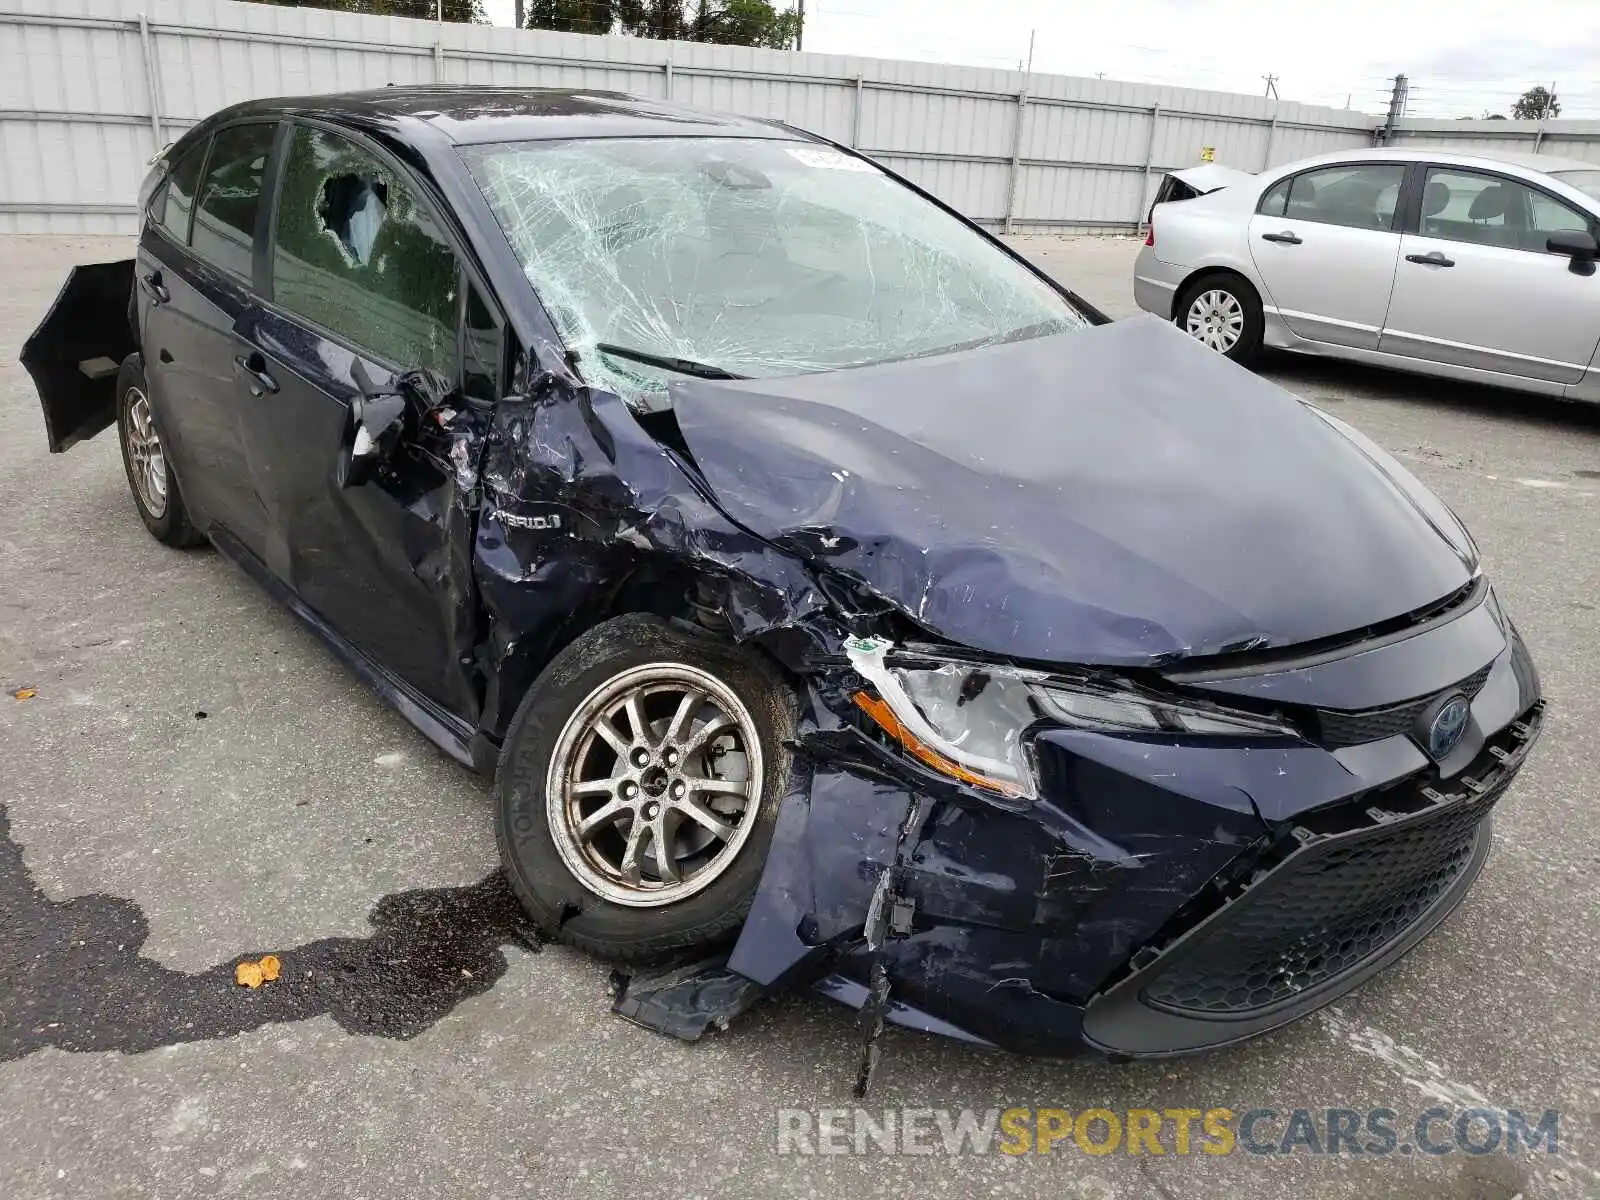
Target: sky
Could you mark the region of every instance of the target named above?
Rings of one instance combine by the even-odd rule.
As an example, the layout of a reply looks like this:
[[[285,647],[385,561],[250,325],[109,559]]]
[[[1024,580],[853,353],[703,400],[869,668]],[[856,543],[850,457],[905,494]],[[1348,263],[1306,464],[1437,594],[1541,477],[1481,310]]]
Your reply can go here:
[[[1600,118],[1600,4],[1593,0],[1533,0],[1520,6],[1494,0],[1111,0],[806,0],[805,50],[1016,69],[1027,57],[1032,30],[1034,71],[1264,94],[1269,73],[1281,98],[1375,112],[1386,110],[1393,76],[1404,71],[1411,81],[1408,116],[1450,118],[1492,110],[1506,115],[1517,96],[1534,84],[1555,85],[1564,116]],[[485,0],[494,23],[510,25],[513,0]]]

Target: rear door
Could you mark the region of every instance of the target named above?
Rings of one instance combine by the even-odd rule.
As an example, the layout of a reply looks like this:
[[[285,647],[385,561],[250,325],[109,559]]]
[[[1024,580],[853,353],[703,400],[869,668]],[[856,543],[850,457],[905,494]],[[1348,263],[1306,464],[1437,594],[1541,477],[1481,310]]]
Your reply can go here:
[[[1555,383],[1579,382],[1600,343],[1600,275],[1574,273],[1569,257],[1546,250],[1550,235],[1564,231],[1594,231],[1593,219],[1555,196],[1508,176],[1430,164],[1411,231],[1402,236],[1401,259],[1380,347],[1384,352]]]
[[[188,502],[205,525],[220,524],[257,554],[266,541],[265,511],[254,488],[240,425],[242,407],[252,400],[240,363],[249,348],[244,336],[260,310],[252,293],[262,192],[277,127],[273,122],[254,121],[225,127],[176,165],[163,194],[157,196],[161,219],[147,223],[134,270],[141,297],[146,368],[157,416]]]
[[[464,268],[418,183],[375,147],[331,129],[296,122],[285,148],[269,258],[268,303],[251,333],[253,349],[278,389],[248,411],[256,477],[273,515],[265,563],[341,635],[429,700],[458,715],[472,719],[479,705],[475,670],[462,656],[472,643],[471,514],[448,461],[435,419],[427,417],[369,482],[347,487],[340,468],[352,437],[352,401],[365,381],[382,388],[403,372],[426,370],[456,393],[453,404],[498,396],[503,372],[503,322]]]
[[[1407,164],[1386,162],[1341,164],[1309,170],[1279,181],[1264,194],[1249,225],[1249,251],[1267,290],[1265,302],[1277,310],[1293,333],[1318,341],[1369,349],[1377,347],[1394,279],[1400,240],[1395,221]]]

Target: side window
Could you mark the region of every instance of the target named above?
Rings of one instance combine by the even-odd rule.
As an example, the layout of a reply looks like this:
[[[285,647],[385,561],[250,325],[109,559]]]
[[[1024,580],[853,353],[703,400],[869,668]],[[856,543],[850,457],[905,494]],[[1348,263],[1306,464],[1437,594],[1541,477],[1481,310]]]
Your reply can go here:
[[[191,245],[201,257],[246,281],[252,278],[253,241],[264,176],[276,129],[273,124],[249,124],[226,128],[217,133],[196,204]]]
[[[189,244],[190,218],[194,198],[205,157],[206,143],[202,142],[184,155],[173,168],[166,183],[152,205],[151,215],[174,240],[183,245]]]
[[[1276,216],[1284,216],[1293,177],[1282,179],[1272,186],[1262,197],[1258,205],[1258,212],[1265,215]]]
[[[1406,169],[1404,164],[1350,164],[1321,168],[1301,173],[1293,178],[1284,215],[1292,219],[1358,228],[1392,230],[1400,189]]]
[[[1425,181],[1418,232],[1421,236],[1507,248],[1518,248],[1526,227],[1527,189],[1498,177],[1465,171],[1430,168]]]
[[[1560,201],[1540,191],[1528,189],[1530,205],[1530,235],[1524,248],[1532,250],[1547,251],[1546,242],[1552,234],[1565,231],[1590,232],[1592,222],[1590,218]]]
[[[467,282],[462,335],[462,387],[465,395],[474,399],[493,401],[498,398],[500,370],[503,357],[503,343],[500,330],[491,310],[481,297],[476,287]]]
[[[1429,170],[1424,190],[1419,232],[1422,236],[1543,253],[1549,236],[1559,231],[1589,231],[1590,218],[1553,197],[1515,181],[1474,172],[1434,168]]]
[[[342,137],[306,126],[294,127],[278,203],[272,270],[274,302],[402,369],[429,368],[456,382],[458,345],[458,271],[452,251],[402,178],[360,147]]]

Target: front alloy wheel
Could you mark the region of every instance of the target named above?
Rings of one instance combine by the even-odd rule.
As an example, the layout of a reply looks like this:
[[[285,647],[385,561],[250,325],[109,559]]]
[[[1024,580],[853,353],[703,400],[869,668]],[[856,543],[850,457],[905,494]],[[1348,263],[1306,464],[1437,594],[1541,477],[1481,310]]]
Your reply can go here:
[[[601,684],[577,707],[560,732],[546,781],[547,815],[557,849],[571,874],[590,892],[620,905],[647,907],[671,904],[703,890],[729,867],[749,837],[761,799],[761,746],[751,715],[739,698],[713,674],[684,663],[659,663],[627,669]]]
[[[781,803],[788,792],[798,691],[773,662],[754,650],[651,615],[629,614],[605,622],[583,633],[553,659],[529,688],[509,726],[496,778],[496,828],[507,880],[523,905],[547,935],[623,962],[653,962],[688,954],[703,955],[737,936],[760,882]]]

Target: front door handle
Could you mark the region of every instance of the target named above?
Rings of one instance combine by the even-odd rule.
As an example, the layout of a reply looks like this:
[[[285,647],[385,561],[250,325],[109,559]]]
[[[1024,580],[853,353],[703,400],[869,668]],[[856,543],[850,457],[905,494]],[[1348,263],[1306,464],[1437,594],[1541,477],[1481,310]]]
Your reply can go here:
[[[1451,268],[1455,265],[1454,260],[1448,258],[1441,252],[1436,250],[1424,255],[1412,254],[1405,256],[1407,262],[1423,265]]]
[[[249,389],[252,396],[259,398],[268,393],[276,393],[279,389],[278,383],[268,371],[264,357],[259,351],[253,351],[248,355],[236,355],[234,359],[235,368],[249,381]]]
[[[141,282],[144,288],[156,303],[165,303],[171,300],[170,293],[164,285],[160,271],[156,270],[144,274],[141,278]]]
[[[1294,245],[1302,244],[1303,239],[1291,231],[1286,231],[1279,233],[1268,233],[1262,235],[1263,240],[1276,243]]]

